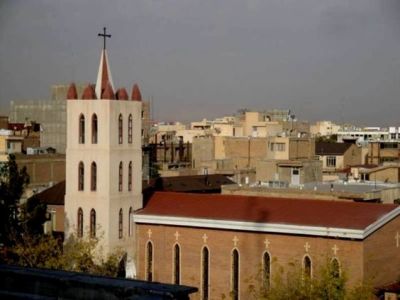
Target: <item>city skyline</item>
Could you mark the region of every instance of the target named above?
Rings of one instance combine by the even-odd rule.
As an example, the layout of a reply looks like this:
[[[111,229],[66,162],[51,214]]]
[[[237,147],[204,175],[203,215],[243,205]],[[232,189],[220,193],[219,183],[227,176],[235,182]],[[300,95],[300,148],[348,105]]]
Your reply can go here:
[[[293,110],[300,119],[314,120],[330,119],[337,122],[351,122],[364,125],[398,125],[396,108],[400,93],[400,48],[399,21],[400,5],[394,0],[381,1],[365,0],[331,2],[327,1],[306,0],[301,2],[291,1],[228,1],[214,2],[196,1],[188,3],[173,1],[119,1],[115,3],[104,1],[38,1],[34,3],[21,1],[3,1],[0,5],[0,56],[0,106],[2,111],[8,110],[10,100],[48,99],[50,84],[62,84],[95,82],[98,62],[103,42],[97,35],[105,25],[112,37],[107,43],[111,69],[116,87],[124,86],[130,88],[134,82],[138,82],[144,97],[154,99],[154,118],[160,121],[191,121],[231,114],[242,108],[257,110],[280,108]]]

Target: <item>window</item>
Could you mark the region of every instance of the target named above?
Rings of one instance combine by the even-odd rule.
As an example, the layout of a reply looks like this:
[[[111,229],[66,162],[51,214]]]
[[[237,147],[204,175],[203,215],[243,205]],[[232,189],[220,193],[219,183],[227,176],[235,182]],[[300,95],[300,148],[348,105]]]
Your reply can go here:
[[[83,212],[82,208],[80,208],[78,209],[77,218],[77,236],[79,237],[83,237]]]
[[[238,252],[235,248],[232,252],[232,256],[231,260],[232,264],[231,269],[231,287],[232,299],[234,300],[238,300],[239,298],[239,254]]]
[[[128,120],[128,143],[130,143],[131,145],[132,141],[132,116],[130,113]]]
[[[153,279],[153,245],[149,240],[146,245],[146,272],[145,277],[146,275],[146,280],[151,282]]]
[[[271,270],[271,261],[270,256],[268,252],[265,252],[263,256],[262,270],[263,274],[263,286],[265,290],[268,290],[270,286]]]
[[[339,278],[340,276],[340,266],[338,261],[335,257],[331,262],[331,276],[334,278]]]
[[[90,237],[93,238],[96,236],[96,213],[94,209],[91,209],[90,216]]]
[[[92,119],[92,144],[97,144],[98,138],[98,126],[97,115],[95,114],[93,114]]]
[[[304,278],[306,279],[310,279],[312,275],[312,269],[311,260],[309,256],[305,256],[303,262],[303,270]]]
[[[123,235],[123,214],[122,207],[119,212],[119,218],[118,233],[119,239],[122,239]]]
[[[173,282],[175,284],[180,284],[180,246],[177,244],[175,244],[174,247],[174,251],[173,273],[174,271]]]
[[[132,162],[129,163],[128,174],[128,191],[131,191],[132,189]]]
[[[96,191],[97,187],[97,166],[95,162],[92,162],[91,167],[91,191]]]
[[[83,191],[84,189],[84,166],[83,162],[81,162],[79,163],[78,172],[78,189],[79,191]]]
[[[336,167],[336,156],[327,156],[326,159],[326,166],[329,167]]]
[[[123,142],[123,118],[121,113],[119,116],[118,128],[119,144],[122,144]]]
[[[128,232],[129,236],[132,236],[133,232],[133,223],[132,225],[133,219],[133,210],[131,206],[129,209],[129,214],[128,219],[129,217],[128,224]]]
[[[207,247],[203,247],[202,252],[202,260],[201,265],[202,269],[201,274],[201,299],[204,300],[208,300],[209,298],[209,251]]]
[[[119,191],[122,191],[123,185],[123,166],[122,162],[120,162],[119,167]]]
[[[285,143],[270,143],[270,151],[277,151],[281,152],[285,151]]]
[[[84,144],[85,142],[85,118],[82,113],[79,118],[79,144]]]

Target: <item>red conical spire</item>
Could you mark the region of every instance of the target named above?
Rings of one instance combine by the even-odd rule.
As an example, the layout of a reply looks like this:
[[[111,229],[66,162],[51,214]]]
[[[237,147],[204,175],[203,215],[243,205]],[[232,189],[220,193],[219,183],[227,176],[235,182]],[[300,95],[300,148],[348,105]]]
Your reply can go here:
[[[66,99],[76,99],[78,98],[77,91],[75,83],[71,83],[68,89]]]
[[[138,85],[136,84],[135,83],[132,89],[131,100],[138,101],[142,101],[142,98],[140,90]]]
[[[85,100],[90,100],[97,99],[94,87],[92,84],[88,84],[88,85],[84,90],[81,98]]]
[[[105,89],[103,93],[102,94],[101,99],[105,99],[114,100],[115,98],[115,96],[111,85],[108,81]]]
[[[116,95],[116,99],[119,100],[128,100],[129,98],[129,97],[125,88],[121,88],[117,90]]]

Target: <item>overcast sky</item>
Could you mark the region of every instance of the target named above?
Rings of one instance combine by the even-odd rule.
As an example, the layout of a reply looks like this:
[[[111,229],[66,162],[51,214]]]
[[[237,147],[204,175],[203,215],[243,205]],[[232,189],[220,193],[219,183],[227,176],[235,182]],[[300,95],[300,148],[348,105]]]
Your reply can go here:
[[[37,0],[33,1],[11,0],[0,0],[0,103],[3,113],[11,100],[50,98],[49,85],[76,82],[95,82],[102,42],[97,35],[105,25],[113,36],[107,45],[115,87],[126,86],[130,92],[133,82],[138,82],[143,96],[154,98],[154,113],[157,120],[166,121],[178,120],[184,121],[228,115],[241,108],[260,110],[278,108],[294,110],[298,118],[312,121],[325,119],[367,125],[399,125],[400,101],[400,0],[394,0],[147,0],[140,1],[78,0]]]

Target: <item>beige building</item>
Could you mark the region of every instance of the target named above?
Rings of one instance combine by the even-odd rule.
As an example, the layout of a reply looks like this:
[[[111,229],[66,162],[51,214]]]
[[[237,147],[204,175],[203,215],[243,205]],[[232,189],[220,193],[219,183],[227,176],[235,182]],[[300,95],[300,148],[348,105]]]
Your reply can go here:
[[[346,168],[352,165],[358,165],[362,163],[362,147],[355,145],[357,144],[343,143],[317,142],[316,145],[316,154],[322,162],[323,172],[331,174],[338,172],[343,172],[345,168]]]
[[[138,86],[134,85],[130,99],[124,88],[113,91],[106,50],[102,50],[98,78],[96,86],[88,85],[80,96],[73,83],[70,87],[67,97],[67,146],[66,155],[67,159],[66,180],[65,211],[65,227],[66,237],[73,233],[80,237],[90,237],[97,236],[101,237],[101,245],[106,253],[117,248],[123,249],[128,254],[128,261],[132,261],[135,256],[134,247],[135,243],[134,226],[131,220],[134,211],[142,207],[142,161],[141,138],[141,98]],[[134,276],[134,266],[129,269],[129,276]]]
[[[368,153],[366,163],[371,164],[380,164],[386,162],[398,162],[400,158],[400,151],[399,142],[395,141],[372,141],[368,143]]]
[[[4,162],[8,161],[8,155],[11,154],[21,153],[22,151],[23,137],[19,136],[15,136],[11,130],[0,130],[0,162]]]
[[[311,125],[310,128],[310,133],[313,137],[326,136],[337,135],[338,131],[340,130],[340,126],[336,124],[331,121],[317,121],[316,123]]]

